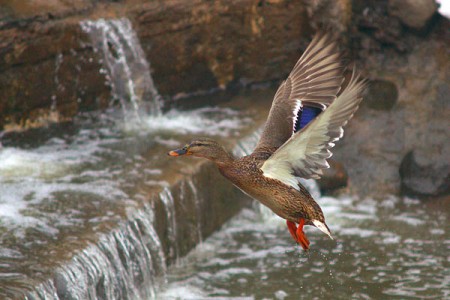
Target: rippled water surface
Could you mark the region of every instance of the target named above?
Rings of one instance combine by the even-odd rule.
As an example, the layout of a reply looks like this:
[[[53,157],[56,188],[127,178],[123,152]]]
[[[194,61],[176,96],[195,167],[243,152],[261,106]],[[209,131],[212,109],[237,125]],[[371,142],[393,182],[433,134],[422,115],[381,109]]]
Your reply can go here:
[[[379,201],[368,199],[362,200],[346,196],[337,198],[320,197],[319,201],[336,240],[331,240],[314,228],[308,226],[306,231],[311,242],[311,249],[307,254],[294,244],[283,221],[258,205],[251,209],[246,209],[198,247],[169,271],[168,283],[160,288],[157,298],[164,299],[450,299],[450,256],[449,205],[425,204],[413,199],[390,198]],[[308,183],[317,197],[319,193],[313,184]]]

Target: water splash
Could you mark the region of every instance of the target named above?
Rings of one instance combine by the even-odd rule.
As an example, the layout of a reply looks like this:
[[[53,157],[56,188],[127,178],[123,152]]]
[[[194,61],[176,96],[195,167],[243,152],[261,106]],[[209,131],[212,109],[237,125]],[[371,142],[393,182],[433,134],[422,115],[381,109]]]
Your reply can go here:
[[[162,115],[145,117],[138,123],[128,120],[118,126],[126,132],[155,132],[164,133],[164,132],[180,134],[202,134],[220,136],[225,136],[236,135],[242,126],[250,123],[250,119],[244,117],[237,111],[228,108],[209,107],[180,112],[174,108]]]
[[[139,120],[142,116],[147,114],[142,112],[143,107],[152,116],[157,116],[161,114],[162,99],[157,90],[151,77],[149,64],[145,58],[145,54],[130,21],[125,18],[108,20],[100,19],[95,21],[89,20],[80,23],[81,27],[90,37],[95,50],[101,52],[103,59],[103,63],[106,69],[107,79],[112,89],[113,96],[120,101],[125,117],[131,115]]]

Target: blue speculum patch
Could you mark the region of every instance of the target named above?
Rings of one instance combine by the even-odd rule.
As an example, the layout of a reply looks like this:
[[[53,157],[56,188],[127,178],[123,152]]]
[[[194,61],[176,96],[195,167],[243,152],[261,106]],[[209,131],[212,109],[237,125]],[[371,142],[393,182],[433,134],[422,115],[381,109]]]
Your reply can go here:
[[[315,107],[304,106],[299,110],[297,120],[295,126],[295,133],[303,128],[316,117],[322,112],[322,109]]]

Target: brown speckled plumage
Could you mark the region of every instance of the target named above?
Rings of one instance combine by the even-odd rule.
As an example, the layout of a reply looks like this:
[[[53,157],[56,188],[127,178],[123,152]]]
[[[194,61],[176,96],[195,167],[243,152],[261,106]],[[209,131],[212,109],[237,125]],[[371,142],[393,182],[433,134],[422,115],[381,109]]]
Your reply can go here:
[[[278,215],[283,218],[296,223],[300,217],[307,220],[316,219],[324,223],[324,217],[321,209],[308,192],[303,186],[299,184],[300,190],[297,190],[292,187],[287,186],[278,180],[265,177],[260,167],[265,160],[258,157],[258,154],[251,154],[224,164],[218,163],[218,167],[221,174],[244,192],[268,207]]]
[[[320,207],[305,188],[298,181],[298,177],[317,178],[321,175],[321,170],[328,167],[327,159],[331,156],[330,150],[343,134],[343,127],[356,111],[361,100],[361,93],[365,85],[354,72],[350,81],[337,98],[343,81],[344,66],[340,63],[341,57],[336,42],[327,34],[317,34],[286,80],[280,86],[276,94],[262,135],[253,153],[241,158],[234,158],[221,146],[216,142],[207,138],[196,139],[183,148],[169,152],[170,156],[192,155],[209,159],[217,165],[221,174],[244,192],[268,207],[280,217],[286,219],[288,228],[292,236],[306,251],[309,247],[309,242],[303,231],[303,225],[313,225],[331,237],[330,232]],[[321,108],[322,112],[302,128],[297,128],[297,120],[308,107]]]

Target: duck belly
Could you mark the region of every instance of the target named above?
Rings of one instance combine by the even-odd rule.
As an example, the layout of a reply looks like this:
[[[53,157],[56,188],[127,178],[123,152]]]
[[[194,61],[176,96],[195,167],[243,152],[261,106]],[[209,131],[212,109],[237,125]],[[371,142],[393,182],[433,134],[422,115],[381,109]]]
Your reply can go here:
[[[247,168],[227,168],[219,169],[223,176],[230,180],[233,184],[246,194],[265,205],[281,218],[297,223],[300,217],[308,221],[312,219],[318,214],[323,214],[319,206],[313,199],[307,190],[303,187],[297,190],[275,179],[265,177],[255,163]]]
[[[305,204],[310,201],[304,199],[309,197],[313,201],[314,201],[309,194],[303,195],[298,191],[290,187],[281,187],[268,184],[261,185],[256,184],[241,186],[243,185],[235,184],[239,189],[254,199],[266,206],[281,218],[294,222],[298,222],[299,218],[303,218],[308,220],[312,217],[308,214],[308,210]]]

